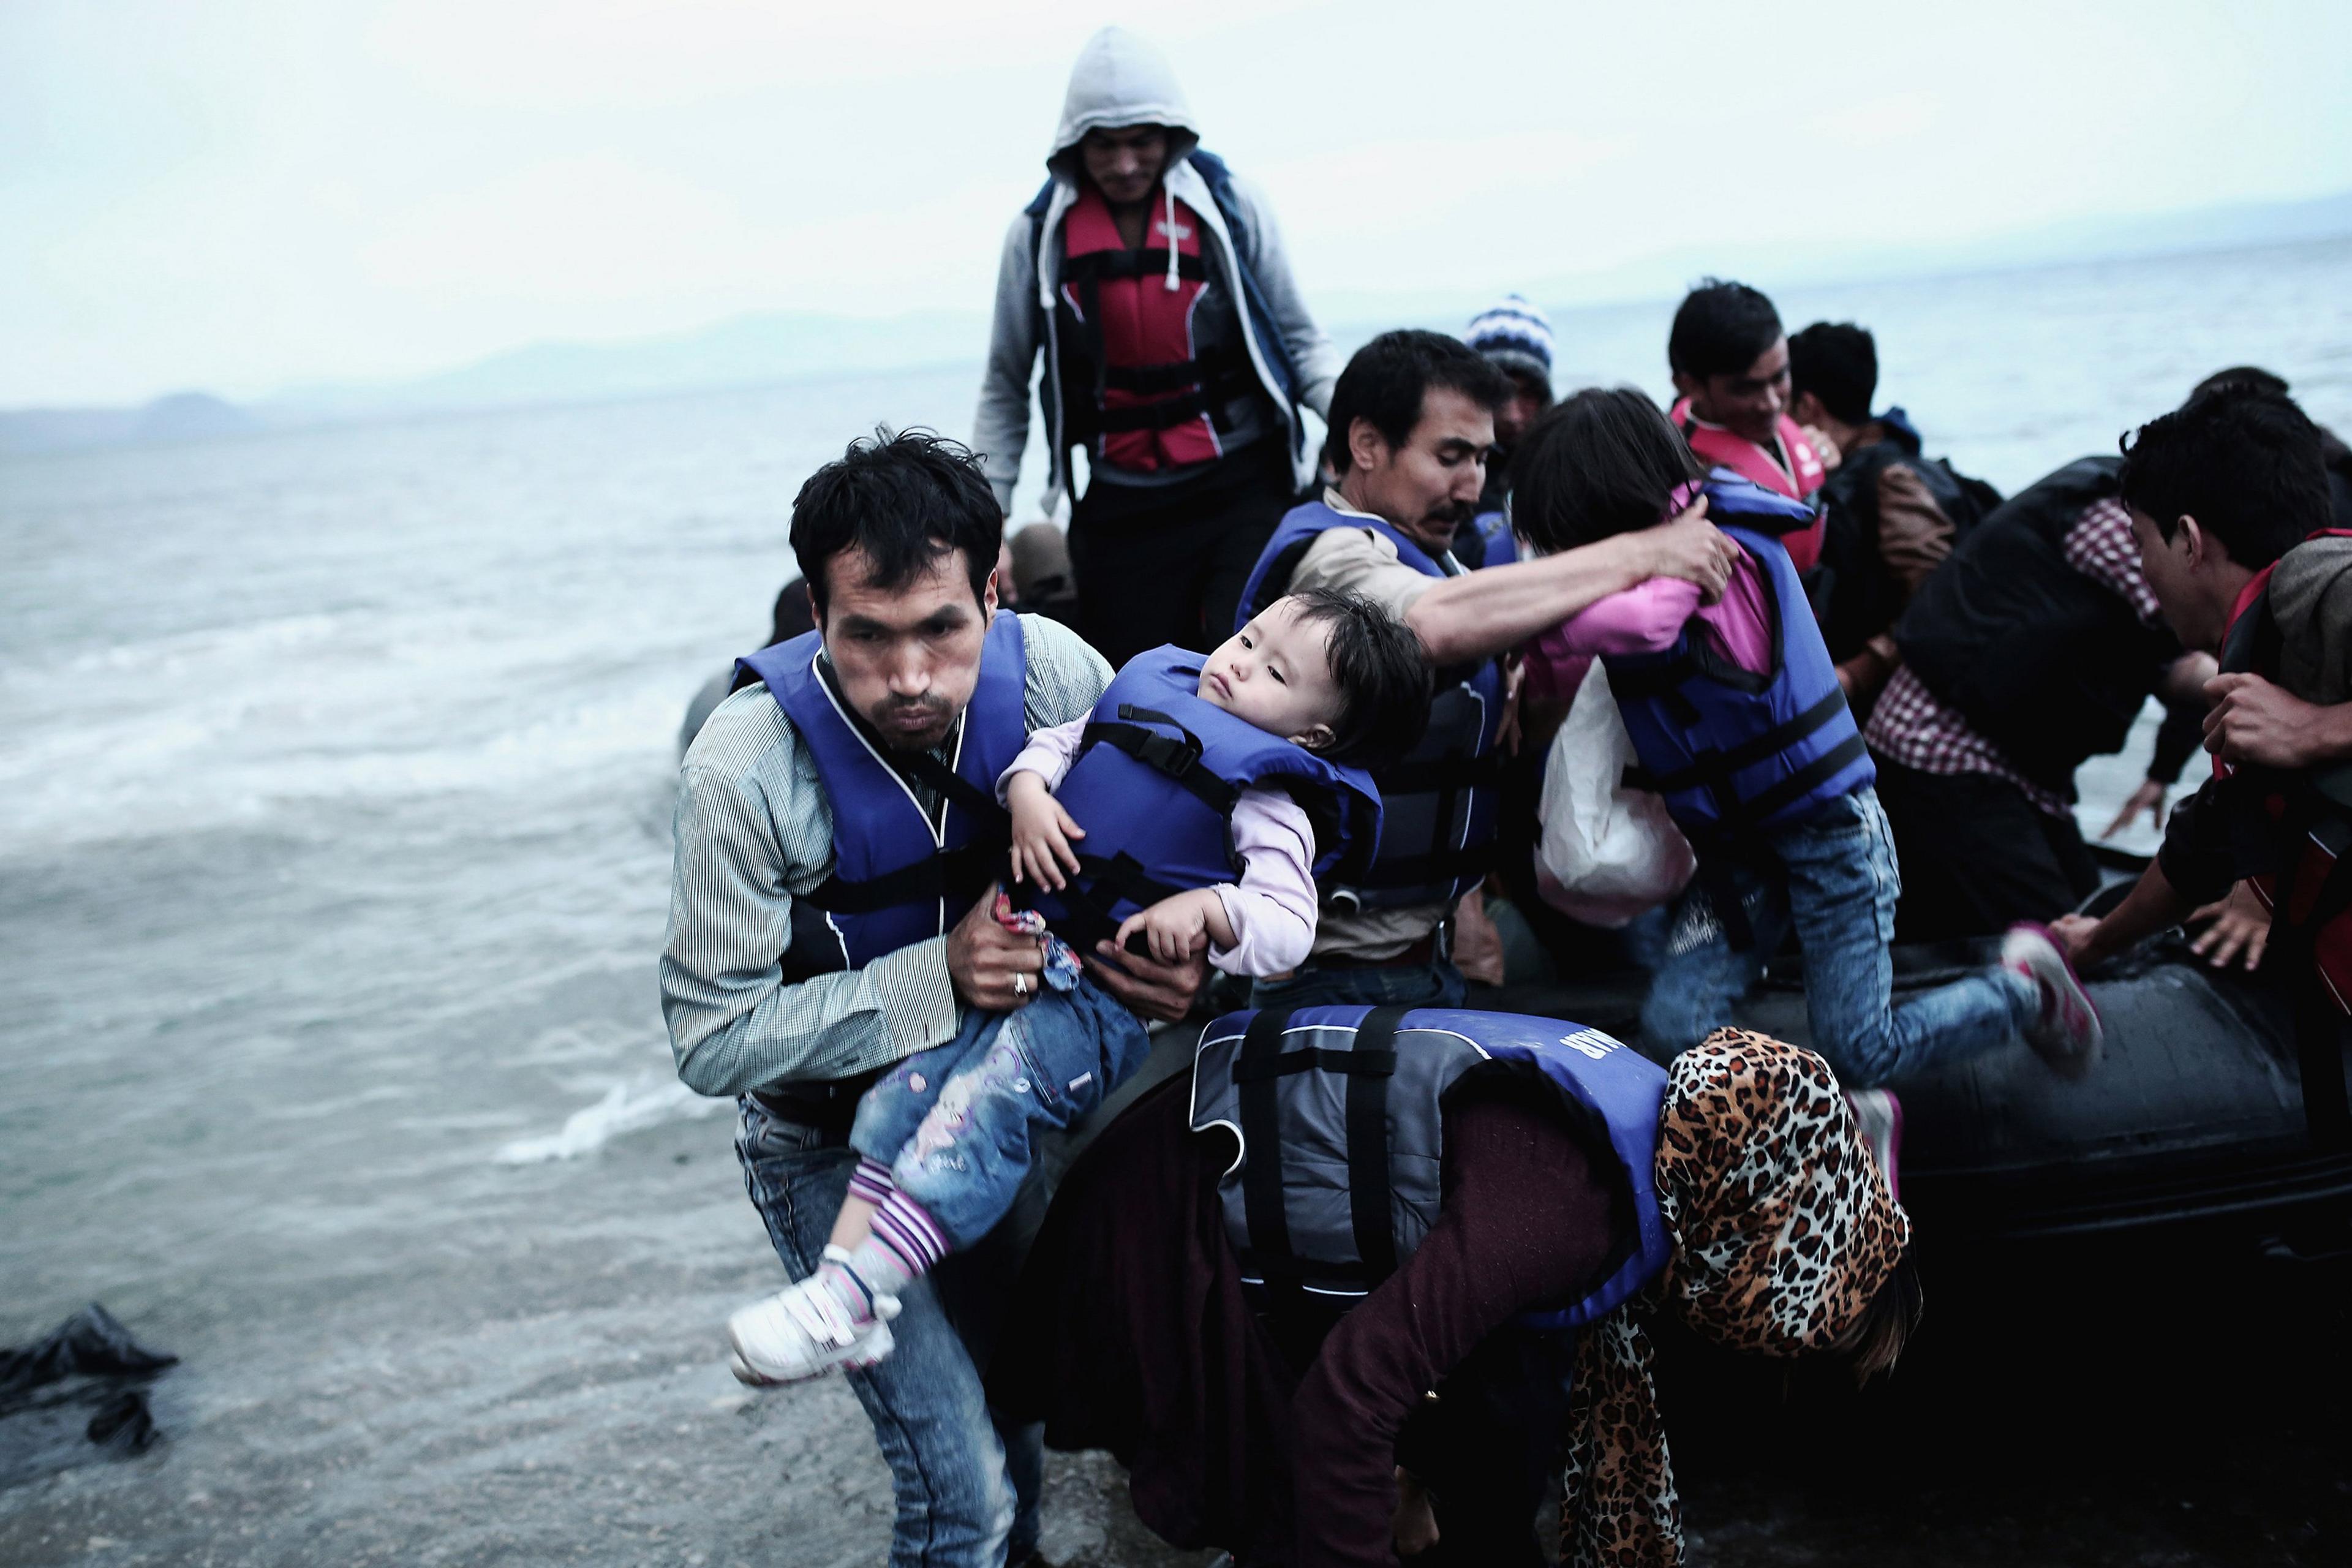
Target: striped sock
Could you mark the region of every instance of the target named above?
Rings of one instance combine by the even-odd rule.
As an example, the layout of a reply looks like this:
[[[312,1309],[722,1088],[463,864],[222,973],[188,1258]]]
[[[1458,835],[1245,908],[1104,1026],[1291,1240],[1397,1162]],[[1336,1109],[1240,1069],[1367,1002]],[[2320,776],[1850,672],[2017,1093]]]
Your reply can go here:
[[[949,1249],[948,1241],[926,1211],[906,1194],[894,1188],[875,1212],[869,1241],[856,1249],[856,1257],[862,1265],[873,1252],[883,1253],[901,1280],[908,1280],[925,1274],[943,1258]],[[882,1285],[861,1268],[860,1274],[877,1289],[895,1294],[898,1284]]]
[[[848,1195],[877,1205],[884,1203],[896,1189],[888,1164],[870,1158],[862,1158],[852,1173],[848,1184]]]

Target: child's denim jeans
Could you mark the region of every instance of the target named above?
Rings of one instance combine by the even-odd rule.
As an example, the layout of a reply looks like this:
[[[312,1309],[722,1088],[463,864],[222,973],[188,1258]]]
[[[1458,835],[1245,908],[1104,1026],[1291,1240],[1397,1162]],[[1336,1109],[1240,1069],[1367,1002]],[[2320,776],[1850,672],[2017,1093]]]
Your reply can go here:
[[[1848,1089],[1874,1086],[2009,1043],[2035,1017],[2041,1003],[2036,986],[2017,973],[1995,967],[1891,1006],[1893,932],[1900,878],[1894,845],[1874,790],[1866,787],[1827,805],[1811,819],[1772,835],[1768,842],[1778,866],[1731,868],[1756,940],[1748,951],[1734,951],[1699,879],[1669,910],[1662,936],[1651,933],[1653,984],[1642,1014],[1644,1036],[1659,1050],[1678,1054],[1719,1026],[1734,1024],[1733,1005],[1750,988],[1793,924],[1803,959],[1812,1044]]]
[[[954,1040],[908,1058],[868,1089],[856,1112],[850,1142],[860,1154],[891,1165],[894,1184],[923,1207],[954,1248],[962,1248],[987,1233],[1010,1206],[1032,1162],[1036,1133],[1065,1127],[1099,1104],[1104,1095],[1141,1065],[1150,1047],[1147,1029],[1124,1006],[1087,979],[1065,991],[1046,988],[1030,1005],[1008,1015],[971,1012]]]

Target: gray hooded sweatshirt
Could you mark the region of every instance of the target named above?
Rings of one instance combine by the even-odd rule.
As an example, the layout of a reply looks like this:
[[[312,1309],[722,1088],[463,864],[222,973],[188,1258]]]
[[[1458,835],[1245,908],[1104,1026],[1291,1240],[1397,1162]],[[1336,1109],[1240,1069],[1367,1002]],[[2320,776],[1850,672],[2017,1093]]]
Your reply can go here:
[[[1000,268],[990,349],[972,437],[1000,503],[1009,510],[1029,431],[1031,390],[1041,349],[1051,359],[1056,350],[1054,305],[1064,220],[1079,194],[1079,142],[1089,130],[1159,123],[1172,132],[1161,199],[1181,200],[1201,216],[1210,276],[1202,299],[1221,293],[1223,313],[1233,321],[1288,440],[1295,414],[1255,331],[1244,306],[1242,270],[1246,267],[1281,336],[1280,350],[1296,372],[1299,401],[1323,416],[1340,366],[1337,352],[1309,314],[1292,278],[1278,231],[1260,192],[1236,178],[1232,188],[1240,223],[1229,226],[1202,175],[1186,159],[1200,141],[1192,112],[1165,58],[1136,33],[1109,26],[1090,38],[1074,67],[1060,122],[1046,163],[1054,184],[1041,228],[1026,210],[1016,216],[1006,235]],[[1039,394],[1051,453],[1044,510],[1053,514],[1070,487],[1064,416],[1050,373]]]

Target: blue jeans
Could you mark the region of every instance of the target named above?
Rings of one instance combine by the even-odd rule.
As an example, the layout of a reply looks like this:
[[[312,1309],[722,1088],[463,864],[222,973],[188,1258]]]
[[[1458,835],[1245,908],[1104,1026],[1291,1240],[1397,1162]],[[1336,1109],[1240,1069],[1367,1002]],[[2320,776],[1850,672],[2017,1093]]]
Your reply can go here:
[[[954,1040],[905,1058],[869,1089],[859,1103],[849,1142],[858,1153],[891,1164],[893,1184],[923,1207],[954,1248],[963,1248],[987,1233],[1009,1210],[1034,1160],[1036,1137],[1087,1114],[1140,1065],[1151,1046],[1144,1025],[1089,979],[1066,991],[1046,990],[1026,1006],[1007,1015],[970,1012]]]
[[[1645,933],[1654,981],[1641,1018],[1645,1037],[1658,1049],[1677,1054],[1733,1020],[1732,1005],[1753,986],[1764,962],[1793,927],[1802,953],[1812,1044],[1848,1089],[1874,1086],[2008,1044],[2035,1017],[2041,1003],[2034,984],[2011,971],[1995,967],[1892,1006],[1891,944],[1901,878],[1887,823],[1874,789],[1866,787],[1830,804],[1810,820],[1770,835],[1767,842],[1777,865],[1736,864],[1728,869],[1756,940],[1748,950],[1734,951],[1717,918],[1704,871],[1669,911],[1663,927]]]
[[[1403,1005],[1457,1008],[1466,1005],[1466,984],[1460,971],[1450,961],[1443,958],[1421,963],[1335,967],[1303,966],[1287,979],[1255,981],[1249,1002],[1257,1010],[1330,1005]]]
[[[892,1324],[896,1351],[876,1367],[846,1373],[846,1380],[867,1414],[892,1476],[896,1503],[890,1568],[992,1568],[1024,1560],[1037,1549],[1043,1460],[1041,1427],[999,1426],[986,1406],[976,1361],[985,1353],[963,1337],[986,1312],[961,1313],[960,1300],[1001,1299],[1013,1284],[1009,1258],[986,1249],[950,1258],[930,1276],[914,1281],[901,1293],[902,1311]],[[809,1128],[778,1119],[747,1096],[737,1146],[748,1189],[789,1276],[797,1282],[814,1274],[845,1193],[856,1153]]]

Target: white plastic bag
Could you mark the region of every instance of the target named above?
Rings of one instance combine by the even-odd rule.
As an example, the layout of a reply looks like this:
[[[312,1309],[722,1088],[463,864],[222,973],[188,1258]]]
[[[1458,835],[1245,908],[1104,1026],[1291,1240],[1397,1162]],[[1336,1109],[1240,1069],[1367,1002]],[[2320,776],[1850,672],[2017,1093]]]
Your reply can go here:
[[[1585,923],[1614,929],[1679,894],[1695,871],[1696,857],[1657,794],[1622,786],[1623,773],[1633,761],[1633,748],[1601,661],[1595,659],[1549,751],[1539,802],[1538,886],[1548,902]]]

